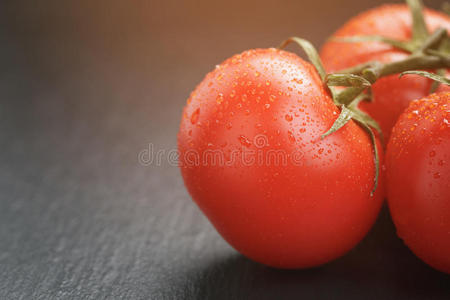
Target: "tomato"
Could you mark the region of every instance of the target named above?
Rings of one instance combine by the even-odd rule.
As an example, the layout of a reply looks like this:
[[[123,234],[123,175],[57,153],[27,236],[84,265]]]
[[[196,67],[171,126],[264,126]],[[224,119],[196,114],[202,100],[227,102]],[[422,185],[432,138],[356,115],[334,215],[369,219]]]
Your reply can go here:
[[[392,132],[392,136],[387,148],[386,159],[388,190],[388,202],[393,220],[397,229],[397,233],[417,256],[433,267],[444,272],[450,273],[450,91],[431,95],[423,99],[412,102],[405,112],[401,115]]]
[[[334,104],[314,67],[294,54],[276,49],[258,49],[247,51],[228,59],[207,75],[191,94],[184,109],[178,137],[179,161],[185,184],[191,196],[225,240],[244,255],[260,263],[281,268],[302,268],[320,265],[341,256],[357,244],[371,227],[379,211],[382,200],[383,189],[381,184],[372,198],[370,193],[374,183],[374,165],[373,149],[370,138],[366,132],[352,121],[336,132],[322,140],[320,136],[329,129],[339,114],[339,110]]]
[[[390,133],[398,117],[408,105],[411,100],[422,98],[430,93],[431,80],[415,75],[408,75],[401,78],[396,75],[391,75],[377,81],[373,86],[373,103],[362,102],[360,108],[370,114],[380,125],[386,141],[389,139]],[[406,5],[384,5],[361,14],[351,19],[336,32],[333,36],[344,37],[359,35],[380,35],[400,40],[409,40],[411,36],[411,15],[409,9]],[[396,49],[388,45],[376,42],[349,43],[329,41],[322,48],[321,55],[324,65],[328,72],[335,72],[359,64],[371,61],[376,61],[387,63],[407,58],[407,53]],[[425,10],[425,19],[430,31],[443,27],[450,31],[450,18],[446,15],[430,10]],[[441,87],[449,91],[449,87]]]

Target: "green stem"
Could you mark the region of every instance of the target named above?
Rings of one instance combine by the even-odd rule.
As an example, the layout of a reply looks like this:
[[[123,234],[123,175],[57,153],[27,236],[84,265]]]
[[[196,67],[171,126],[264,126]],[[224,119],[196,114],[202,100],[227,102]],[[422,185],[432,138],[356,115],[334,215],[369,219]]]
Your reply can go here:
[[[427,55],[422,52],[417,53],[413,54],[402,60],[391,63],[383,64],[376,62],[371,62],[363,64],[338,72],[338,74],[359,74],[369,82],[373,84],[381,77],[402,73],[406,71],[417,70],[450,69],[450,55],[443,55],[439,56],[431,55]],[[338,104],[348,105],[368,87],[364,85],[359,86],[349,87],[337,94],[335,99]],[[436,38],[435,41],[440,34],[436,34]],[[328,76],[338,76],[336,74]],[[432,45],[433,43],[428,44]]]
[[[401,73],[405,71],[412,70],[438,69],[443,68],[450,68],[450,56],[444,57],[430,56],[419,54],[421,55],[412,55],[403,60],[383,65],[378,69],[379,73],[379,77],[383,77],[389,75]]]
[[[423,52],[440,44],[440,43],[447,35],[447,30],[443,28],[438,28],[440,29],[435,30],[432,35],[428,37],[424,43],[418,48],[417,52]]]
[[[421,0],[406,0],[407,3],[410,9],[412,17],[412,29],[413,35],[412,39],[413,41],[418,43],[426,39],[429,33],[428,32],[422,11],[423,5]]]
[[[376,61],[369,61],[371,62],[364,63],[348,68],[341,70],[335,73],[342,74],[352,74],[361,75],[364,70],[370,68],[375,68],[380,66],[381,64],[380,62]]]

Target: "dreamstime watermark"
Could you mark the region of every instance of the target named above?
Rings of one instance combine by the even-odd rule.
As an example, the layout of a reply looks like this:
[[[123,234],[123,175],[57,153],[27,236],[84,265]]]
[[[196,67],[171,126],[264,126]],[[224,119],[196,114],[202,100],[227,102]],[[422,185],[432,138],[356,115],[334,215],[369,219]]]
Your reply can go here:
[[[153,143],[149,143],[147,148],[142,150],[138,154],[138,162],[143,166],[161,166],[166,163],[171,166],[181,166],[185,167],[208,166],[223,167],[240,165],[241,166],[273,166],[304,165],[304,153],[299,149],[291,151],[287,151],[283,149],[271,149],[266,135],[256,135],[252,141],[246,140],[242,143],[246,144],[236,149],[226,149],[226,147],[215,148],[211,146],[204,150],[189,149],[181,153],[176,149],[157,149]]]

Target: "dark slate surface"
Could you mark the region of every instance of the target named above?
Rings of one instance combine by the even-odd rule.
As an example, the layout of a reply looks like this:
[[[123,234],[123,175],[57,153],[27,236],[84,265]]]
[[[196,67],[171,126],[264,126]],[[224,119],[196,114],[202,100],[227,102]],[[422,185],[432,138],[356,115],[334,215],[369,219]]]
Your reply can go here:
[[[331,0],[303,5],[300,1],[264,2],[255,8],[252,4],[175,1],[71,1],[2,2],[0,14],[0,299],[362,299],[450,299],[450,278],[428,267],[416,258],[398,239],[386,209],[382,213],[375,227],[361,244],[344,257],[320,268],[296,271],[275,270],[252,262],[241,256],[223,241],[189,198],[177,169],[167,161],[168,150],[175,149],[178,122],[186,96],[207,71],[226,57],[247,48],[275,46],[281,38],[294,34],[303,36],[318,44],[339,24],[362,9],[373,6],[378,1],[342,1],[332,17],[321,8],[336,2]],[[137,155],[150,144],[157,150],[166,151],[160,164],[141,165]]]

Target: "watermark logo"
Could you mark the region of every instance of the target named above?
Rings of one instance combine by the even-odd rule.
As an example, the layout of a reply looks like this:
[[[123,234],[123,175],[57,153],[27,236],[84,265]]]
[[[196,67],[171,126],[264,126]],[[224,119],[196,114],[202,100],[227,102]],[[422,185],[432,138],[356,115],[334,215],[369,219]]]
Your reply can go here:
[[[196,149],[189,149],[181,153],[176,149],[158,149],[153,143],[149,143],[147,148],[142,150],[138,154],[138,162],[143,166],[161,166],[165,164],[172,166],[194,167],[203,166],[225,167],[238,165],[243,166],[275,166],[302,165],[305,163],[304,158],[304,153],[299,149],[288,151],[284,149],[274,149],[270,144],[266,135],[261,134],[255,136],[252,141],[248,141],[248,146],[243,145],[234,149],[218,148],[219,149],[210,148],[200,151]]]

